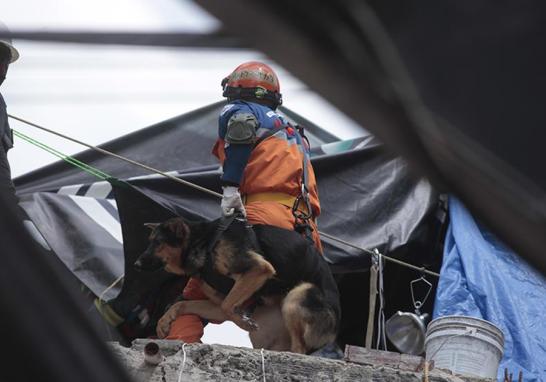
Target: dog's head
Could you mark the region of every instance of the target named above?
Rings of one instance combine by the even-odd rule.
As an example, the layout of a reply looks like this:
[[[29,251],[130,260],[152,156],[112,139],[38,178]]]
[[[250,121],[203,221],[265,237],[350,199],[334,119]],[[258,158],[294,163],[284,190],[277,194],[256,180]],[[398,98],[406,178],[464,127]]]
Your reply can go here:
[[[186,223],[180,218],[173,218],[161,223],[147,223],[146,226],[150,228],[149,244],[145,251],[142,253],[134,264],[137,269],[147,271],[154,271],[163,267],[168,272],[180,275],[185,273],[182,267],[182,255],[186,248],[189,240],[190,229]]]

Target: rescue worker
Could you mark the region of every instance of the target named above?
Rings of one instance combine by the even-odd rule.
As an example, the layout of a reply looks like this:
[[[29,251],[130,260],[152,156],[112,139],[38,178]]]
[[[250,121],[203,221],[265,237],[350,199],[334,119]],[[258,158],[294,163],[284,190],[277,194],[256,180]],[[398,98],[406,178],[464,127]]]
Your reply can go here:
[[[299,131],[275,111],[282,101],[278,79],[274,71],[264,63],[252,61],[240,65],[222,81],[223,94],[228,100],[219,117],[219,136],[212,153],[222,162],[223,172],[221,179],[223,194],[221,207],[224,217],[236,212],[244,214],[250,224],[268,224],[291,230],[296,229],[313,241],[318,249],[322,250],[315,219],[321,213],[315,177],[309,158],[309,146]],[[194,315],[182,315],[172,322],[167,339],[179,339],[189,343],[199,341],[203,333],[203,325],[200,318]],[[192,300],[207,299],[200,289],[199,279],[191,278],[183,293],[184,299]]]
[[[0,93],[0,191],[4,196],[8,198],[10,203],[17,204],[18,200],[15,193],[15,189],[11,177],[11,171],[7,156],[7,151],[13,147],[13,136],[8,121],[6,103]],[[12,45],[11,39],[7,38],[0,38],[0,87],[6,78],[9,65],[18,59],[19,55],[18,51]],[[0,21],[0,30],[4,32],[8,30]]]
[[[219,120],[219,137],[213,149],[213,154],[217,156],[223,165],[221,180],[223,191],[221,206],[224,216],[236,211],[244,213],[251,224],[269,224],[288,229],[305,229],[304,225],[309,224],[310,232],[301,232],[311,235],[317,248],[321,249],[320,240],[314,219],[321,213],[314,173],[309,158],[309,146],[296,127],[290,125],[275,111],[282,102],[278,78],[272,69],[264,63],[253,61],[240,65],[223,81],[224,95],[230,101],[222,110]],[[296,215],[302,217],[308,215],[310,219],[296,219],[292,209],[297,202]]]

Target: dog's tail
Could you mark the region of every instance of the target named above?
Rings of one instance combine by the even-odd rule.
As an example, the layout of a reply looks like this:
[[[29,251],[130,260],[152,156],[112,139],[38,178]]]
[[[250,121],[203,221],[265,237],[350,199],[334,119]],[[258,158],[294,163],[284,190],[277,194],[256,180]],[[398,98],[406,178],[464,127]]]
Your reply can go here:
[[[308,282],[304,282],[295,287],[288,293],[283,302],[282,309],[283,316],[292,341],[292,351],[299,353],[308,354],[322,347],[335,341],[339,325],[339,318],[337,313],[333,307],[329,304],[322,291],[314,285]]]

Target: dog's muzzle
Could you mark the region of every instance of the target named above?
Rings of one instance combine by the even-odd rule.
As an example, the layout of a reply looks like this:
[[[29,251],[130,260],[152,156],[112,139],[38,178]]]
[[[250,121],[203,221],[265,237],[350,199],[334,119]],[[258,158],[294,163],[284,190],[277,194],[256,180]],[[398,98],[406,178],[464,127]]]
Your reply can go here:
[[[164,262],[155,256],[153,250],[147,249],[143,254],[139,256],[139,257],[134,264],[135,268],[140,271],[148,271],[146,272],[156,271],[164,267]]]

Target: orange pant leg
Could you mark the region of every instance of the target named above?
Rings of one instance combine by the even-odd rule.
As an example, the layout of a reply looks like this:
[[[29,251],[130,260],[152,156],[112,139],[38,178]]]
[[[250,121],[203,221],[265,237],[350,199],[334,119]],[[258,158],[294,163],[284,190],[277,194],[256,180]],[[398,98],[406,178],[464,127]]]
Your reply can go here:
[[[196,315],[182,315],[172,322],[168,336],[164,339],[169,339],[178,340],[182,341],[186,343],[192,343],[201,342],[201,339],[204,333],[204,326],[202,321],[200,317]]]
[[[174,339],[183,341],[189,343],[200,342],[204,332],[204,326],[202,320],[198,315],[185,315],[179,316],[176,320],[172,322],[167,339]],[[202,291],[200,286],[201,284],[200,280],[191,277],[183,291],[183,297],[187,300],[201,300],[206,299],[205,295]]]

